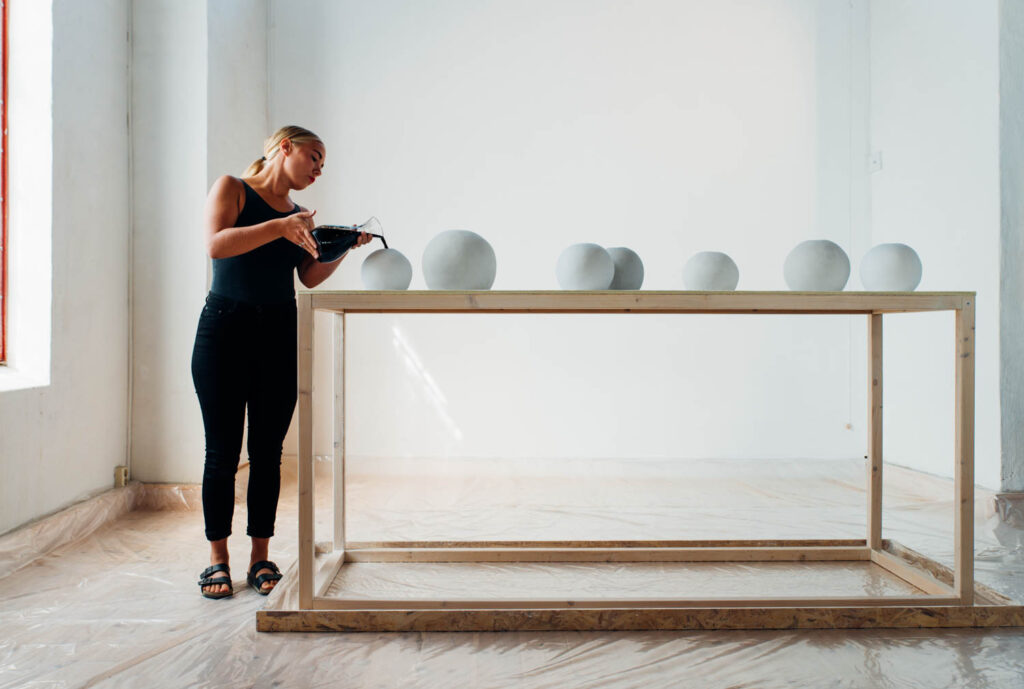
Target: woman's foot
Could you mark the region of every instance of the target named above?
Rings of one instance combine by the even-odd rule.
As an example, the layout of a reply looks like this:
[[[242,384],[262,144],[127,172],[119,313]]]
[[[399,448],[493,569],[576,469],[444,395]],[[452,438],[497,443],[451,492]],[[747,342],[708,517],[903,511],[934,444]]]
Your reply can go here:
[[[220,571],[208,576],[213,582],[222,580],[227,583],[212,583],[209,585],[201,587],[203,595],[211,596],[222,596],[231,593],[230,576],[229,571]],[[226,567],[229,561],[229,555],[227,547],[227,538],[210,542],[211,548],[211,554],[210,561],[211,567],[222,564]]]
[[[233,592],[231,583],[230,572],[226,563],[215,563],[201,572],[199,581],[198,583],[202,590],[202,595],[207,598],[216,599],[225,598],[231,596]]]
[[[270,561],[262,560],[256,562],[251,566],[247,577],[247,581],[249,585],[263,595],[267,595],[272,591],[278,580],[282,578],[280,571],[276,564]]]
[[[275,564],[269,561],[269,538],[261,538],[251,537],[252,546],[249,569],[249,575],[250,583],[257,581],[261,576],[266,575],[258,585],[259,593],[267,594],[273,589],[280,577],[280,573]],[[254,572],[252,566],[261,563],[272,565],[272,567],[263,566]]]

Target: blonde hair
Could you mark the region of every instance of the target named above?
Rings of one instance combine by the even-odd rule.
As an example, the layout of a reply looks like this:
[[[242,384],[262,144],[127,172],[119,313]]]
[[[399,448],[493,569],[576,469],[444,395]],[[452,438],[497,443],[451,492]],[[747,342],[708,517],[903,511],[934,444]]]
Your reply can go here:
[[[264,141],[264,155],[250,164],[243,174],[243,177],[251,177],[259,173],[267,162],[273,159],[278,153],[281,142],[286,139],[297,145],[314,142],[323,143],[319,136],[307,129],[295,125],[283,126]]]

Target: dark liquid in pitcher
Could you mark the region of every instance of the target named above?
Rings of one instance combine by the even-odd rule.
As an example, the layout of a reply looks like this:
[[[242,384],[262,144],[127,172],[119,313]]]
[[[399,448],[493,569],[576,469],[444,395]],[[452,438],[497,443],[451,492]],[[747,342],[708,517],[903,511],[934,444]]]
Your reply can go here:
[[[330,262],[337,259],[356,244],[361,233],[359,229],[347,226],[323,225],[313,229],[311,234],[317,242],[319,253],[318,262]],[[381,235],[372,235],[380,238],[387,249],[387,243]]]

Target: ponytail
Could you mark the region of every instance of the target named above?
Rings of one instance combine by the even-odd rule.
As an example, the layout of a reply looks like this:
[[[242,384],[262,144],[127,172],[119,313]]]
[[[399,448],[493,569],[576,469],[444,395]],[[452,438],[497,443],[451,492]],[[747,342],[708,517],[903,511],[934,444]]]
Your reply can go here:
[[[258,174],[263,168],[266,160],[265,156],[256,160],[248,166],[242,176],[245,177],[252,177]]]

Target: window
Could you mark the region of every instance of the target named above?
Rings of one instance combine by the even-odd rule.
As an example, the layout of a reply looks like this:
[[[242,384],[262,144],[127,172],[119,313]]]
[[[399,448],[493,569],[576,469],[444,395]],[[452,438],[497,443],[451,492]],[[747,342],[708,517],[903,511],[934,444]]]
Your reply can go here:
[[[2,260],[3,270],[3,362],[0,366],[0,397],[7,391],[43,387],[50,385],[52,316],[53,124],[53,10],[55,3],[49,1],[27,2],[0,0],[0,26],[4,34],[0,43],[0,73],[3,77],[1,146],[4,166],[1,195],[0,226],[6,221]]]

